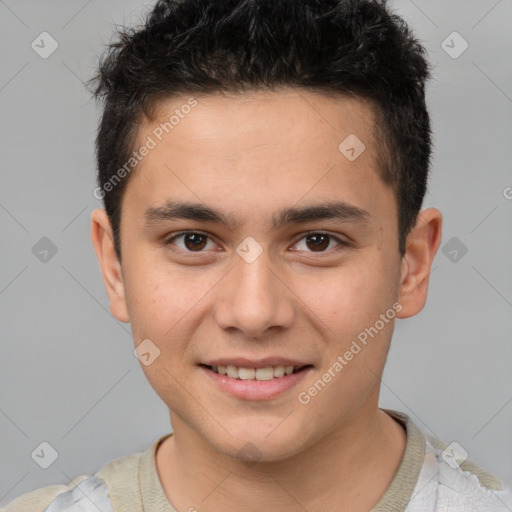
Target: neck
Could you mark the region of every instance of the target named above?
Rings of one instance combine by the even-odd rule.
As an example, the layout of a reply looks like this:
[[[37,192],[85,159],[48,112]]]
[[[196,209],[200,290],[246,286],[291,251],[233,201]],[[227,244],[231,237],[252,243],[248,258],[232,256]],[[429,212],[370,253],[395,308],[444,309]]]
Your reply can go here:
[[[218,452],[195,432],[191,431],[178,417],[172,417],[174,434],[161,444],[156,455],[157,470],[164,492],[176,510],[185,511],[197,509],[203,512],[212,512],[220,510],[227,512],[243,510],[254,511],[277,509],[284,512],[301,510],[316,511],[343,510],[347,512],[360,512],[370,510],[385,492],[398,468],[405,448],[406,436],[402,427],[383,411],[374,407],[366,412],[358,411],[357,418],[345,423],[318,442],[299,454],[285,460],[250,465]]]

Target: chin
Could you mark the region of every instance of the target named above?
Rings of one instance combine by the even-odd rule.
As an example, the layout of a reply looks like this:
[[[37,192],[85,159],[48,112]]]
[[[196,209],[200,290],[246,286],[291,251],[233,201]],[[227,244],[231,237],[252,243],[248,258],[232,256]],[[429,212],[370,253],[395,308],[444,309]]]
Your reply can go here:
[[[225,433],[222,440],[210,439],[211,444],[219,451],[230,457],[238,459],[250,465],[260,462],[266,462],[270,463],[283,461],[301,452],[304,448],[304,430],[293,428],[289,425],[285,428],[280,428],[284,425],[279,425],[282,419],[278,422],[274,422],[270,429],[266,421],[264,425],[253,420],[244,426],[232,427],[227,426],[226,430],[233,436]]]

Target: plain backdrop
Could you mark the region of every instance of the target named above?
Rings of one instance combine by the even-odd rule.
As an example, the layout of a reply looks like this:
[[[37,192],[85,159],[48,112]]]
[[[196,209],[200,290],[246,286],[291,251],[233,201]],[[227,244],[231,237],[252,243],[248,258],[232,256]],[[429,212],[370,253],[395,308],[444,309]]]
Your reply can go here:
[[[1,0],[0,5],[0,220],[1,232],[0,299],[1,331],[0,384],[0,506],[25,492],[47,484],[66,483],[77,474],[94,473],[112,459],[144,449],[170,429],[168,411],[147,382],[133,351],[130,326],[113,319],[89,235],[91,210],[102,205],[92,194],[95,184],[94,140],[99,111],[81,82],[90,77],[104,44],[108,42],[116,24],[136,24],[151,3],[138,1],[60,0]],[[406,411],[423,431],[447,442],[457,441],[474,461],[512,483],[512,171],[512,47],[512,2],[508,0],[393,0],[390,5],[407,20],[428,51],[435,77],[427,86],[435,142],[431,179],[424,207],[435,206],[444,213],[443,242],[433,264],[428,303],[418,316],[397,322],[382,386],[381,406]],[[48,469],[41,468],[31,456],[46,441],[59,455]],[[45,59],[31,45],[43,37],[46,52],[58,43],[58,48]]]

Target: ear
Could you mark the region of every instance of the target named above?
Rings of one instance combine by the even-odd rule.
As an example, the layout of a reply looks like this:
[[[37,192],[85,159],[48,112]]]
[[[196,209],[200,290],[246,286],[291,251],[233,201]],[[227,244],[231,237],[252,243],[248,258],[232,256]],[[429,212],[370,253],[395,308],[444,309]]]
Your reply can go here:
[[[398,318],[407,318],[415,315],[422,310],[426,302],[429,279],[432,263],[441,242],[442,228],[442,213],[435,208],[429,208],[420,212],[415,226],[408,235],[406,243],[406,250],[401,263],[401,280],[399,294],[399,301],[403,309],[396,313]]]
[[[115,251],[113,234],[109,218],[104,209],[95,209],[91,215],[91,238],[100,266],[104,283],[108,296],[110,304],[110,310],[113,316],[118,320],[122,322],[128,322],[130,321],[126,304],[125,295],[125,291],[122,274],[121,265]]]

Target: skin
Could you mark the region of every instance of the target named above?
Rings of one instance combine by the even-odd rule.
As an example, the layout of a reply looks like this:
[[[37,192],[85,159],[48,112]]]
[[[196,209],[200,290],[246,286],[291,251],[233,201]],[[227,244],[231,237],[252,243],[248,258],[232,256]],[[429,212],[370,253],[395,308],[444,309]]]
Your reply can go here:
[[[408,237],[404,258],[398,252],[397,204],[392,189],[381,180],[376,169],[377,142],[372,135],[372,109],[360,99],[330,98],[311,91],[282,89],[241,95],[197,95],[198,105],[142,160],[127,187],[122,204],[121,227],[122,265],[115,254],[110,223],[103,208],[92,212],[91,233],[113,314],[121,322],[131,322],[135,345],[149,338],[161,352],[151,365],[140,365],[152,387],[168,407],[174,434],[160,445],[156,455],[157,472],[167,497],[177,510],[224,511],[247,510],[367,511],[376,504],[389,485],[402,459],[406,438],[403,428],[378,407],[380,382],[393,331],[393,319],[305,406],[296,397],[321,377],[360,334],[398,301],[401,306],[396,318],[414,317],[425,306],[431,265],[441,240],[442,215],[435,207],[423,210]],[[278,355],[308,361],[313,367],[300,385],[266,401],[249,401],[233,397],[215,388],[197,363],[218,357],[260,357]],[[299,207],[339,199],[370,212],[369,222],[333,219],[285,225],[272,230],[271,217],[283,207]],[[145,227],[144,211],[164,204],[166,200],[197,202],[222,210],[238,223],[229,227],[208,220],[171,220]],[[187,95],[160,101],[155,119],[141,122],[137,141],[141,144],[157,125],[187,101]],[[355,161],[349,161],[337,148],[349,134],[356,134],[367,148]],[[166,246],[165,241],[180,230],[198,230],[210,237],[199,253],[183,236]],[[246,263],[235,250],[248,235],[254,238],[264,251],[253,263]],[[322,230],[350,244],[340,246],[332,237],[327,248],[319,251],[305,236]],[[249,442],[256,447],[258,462],[237,452]]]

